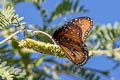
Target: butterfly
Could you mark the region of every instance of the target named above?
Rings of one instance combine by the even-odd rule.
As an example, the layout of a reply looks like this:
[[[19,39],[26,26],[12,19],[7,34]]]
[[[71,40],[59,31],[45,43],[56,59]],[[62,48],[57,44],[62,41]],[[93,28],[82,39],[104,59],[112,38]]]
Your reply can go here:
[[[82,66],[83,65],[88,61],[88,56],[89,52],[87,47],[85,43],[86,41],[87,36],[90,30],[92,29],[93,25],[93,20],[92,22],[91,18],[87,17],[79,17],[77,18],[76,18],[68,22],[61,27],[54,31],[53,35],[52,33],[52,38],[54,39],[55,43],[61,47],[67,58],[75,64]]]

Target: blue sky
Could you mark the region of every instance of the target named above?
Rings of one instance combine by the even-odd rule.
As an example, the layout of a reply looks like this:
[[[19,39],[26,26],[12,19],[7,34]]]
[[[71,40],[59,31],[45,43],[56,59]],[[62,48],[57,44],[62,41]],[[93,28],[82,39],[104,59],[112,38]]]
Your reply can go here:
[[[68,15],[66,16],[69,20],[75,17],[82,16],[88,16],[92,18],[94,22],[94,25],[98,24],[102,25],[103,24],[107,24],[109,23],[114,24],[115,20],[116,21],[120,22],[120,0],[80,0],[80,4],[85,5],[85,8],[89,10],[89,12],[87,13],[78,13],[73,15],[72,17]],[[15,6],[16,11],[20,16],[24,16],[24,21],[28,22],[28,24],[33,24],[42,26],[42,22],[41,17],[38,12],[36,7],[31,3],[26,2],[24,3],[20,3]],[[94,56],[91,58],[90,59],[85,66],[85,67],[89,67],[98,69],[103,70],[107,70],[111,68],[115,65],[114,61],[111,61],[113,60],[107,58],[107,57],[103,55],[104,56]],[[46,1],[43,5],[42,3],[42,8],[48,9],[47,13],[49,13],[53,10],[56,5],[57,4],[54,4],[58,2],[62,0],[44,0]],[[110,74],[111,75],[116,78],[114,79],[116,80],[120,80],[120,67],[119,67]],[[57,25],[57,22],[52,23],[56,25]]]
[[[80,0],[79,4],[85,5],[85,8],[89,10],[89,12],[87,13],[82,13],[75,15],[78,16],[88,16],[92,18],[94,22],[94,24],[105,24],[112,23],[112,24],[116,21],[120,22],[118,21],[120,21],[119,15],[120,17],[120,9],[119,11],[120,5],[119,6],[120,1],[118,0],[94,0],[90,1],[92,0]],[[15,7],[20,16],[24,16],[26,18],[24,19],[27,23],[28,21],[31,25],[32,24],[40,25],[41,23],[41,18],[38,11],[37,10],[33,4],[31,3],[25,2],[27,3],[21,3],[16,5],[16,7]],[[55,3],[57,3],[61,1],[62,0],[56,0],[48,1],[50,0],[45,0],[45,2],[46,3],[42,4],[42,8],[48,9],[47,12],[48,13],[52,11],[56,5]]]
[[[120,1],[118,0],[91,0],[93,1],[89,0],[82,0],[81,3],[86,5],[85,6],[85,7],[90,10],[88,14],[87,12],[87,15],[92,17],[94,19],[94,23],[98,24],[96,23],[103,24],[112,23],[112,24],[116,21],[120,21],[119,15],[120,17],[120,12],[119,7],[120,9],[120,3],[119,5]]]

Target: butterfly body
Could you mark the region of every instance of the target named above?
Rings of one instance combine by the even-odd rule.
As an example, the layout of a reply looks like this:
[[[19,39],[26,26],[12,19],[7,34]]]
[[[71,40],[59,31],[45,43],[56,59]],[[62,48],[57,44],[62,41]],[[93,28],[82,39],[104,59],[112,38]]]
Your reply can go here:
[[[89,53],[86,45],[85,44],[86,38],[88,34],[92,27],[92,23],[93,24],[91,19],[87,17],[80,17],[75,19],[74,19],[65,24],[61,27],[56,30],[53,34],[52,36],[55,41],[62,49],[65,53],[65,54],[69,60],[70,59],[74,64],[80,65],[84,65],[87,62],[88,58],[88,53]]]

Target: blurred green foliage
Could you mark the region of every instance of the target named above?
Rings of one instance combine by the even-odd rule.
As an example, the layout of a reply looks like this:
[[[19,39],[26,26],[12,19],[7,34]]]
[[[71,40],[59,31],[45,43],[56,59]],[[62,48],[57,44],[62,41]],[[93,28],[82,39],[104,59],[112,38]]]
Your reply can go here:
[[[53,45],[51,40],[47,37],[45,35],[39,34],[41,35],[29,34],[24,32],[25,36],[25,37],[38,40],[42,43],[43,42],[49,43],[49,45],[42,44],[42,45],[47,47],[42,47],[38,43],[38,46],[32,46],[33,43],[27,44],[29,46],[22,46],[22,49],[19,45],[21,44],[18,41],[19,36],[15,36],[10,39],[9,42],[0,45],[0,58],[2,61],[0,65],[0,76],[2,79],[13,80],[21,80],[22,77],[23,77],[27,78],[22,80],[44,80],[48,79],[55,80],[61,80],[59,76],[60,74],[64,74],[72,76],[76,76],[81,78],[85,80],[100,80],[103,76],[103,75],[109,79],[111,78],[110,73],[116,69],[120,64],[119,62],[120,58],[120,46],[116,46],[117,39],[118,40],[120,40],[120,27],[119,23],[116,22],[112,27],[111,24],[99,26],[101,25],[98,25],[94,26],[93,30],[89,33],[87,41],[87,44],[90,51],[90,54],[101,55],[103,54],[107,56],[111,59],[115,61],[115,67],[114,65],[112,69],[106,71],[102,70],[98,70],[89,68],[80,67],[73,64],[63,63],[54,60],[54,57],[50,58],[46,58],[46,57],[47,56],[43,54],[49,54],[51,53],[48,51],[43,51],[49,49],[46,48],[52,45]],[[8,38],[14,31],[25,28],[29,28],[35,30],[40,30],[45,32],[49,34],[51,34],[56,28],[54,25],[50,28],[48,28],[52,21],[60,17],[60,16],[64,17],[64,15],[70,15],[74,13],[87,12],[88,10],[84,8],[84,6],[80,4],[78,4],[80,0],[61,0],[61,2],[57,4],[55,8],[50,15],[49,17],[47,13],[47,9],[42,9],[40,4],[45,3],[43,2],[48,0],[5,0],[3,1],[1,0],[1,3],[4,7],[1,9],[0,14],[0,27],[1,31],[0,38]],[[17,14],[15,12],[13,8],[15,5],[20,3],[21,2],[31,2],[35,5],[39,12],[43,21],[43,26],[29,25],[23,25],[27,23],[24,22],[20,23],[20,22],[23,18],[24,17],[19,18]],[[35,53],[34,51],[41,52],[45,52],[41,55],[35,54],[38,55],[35,59],[31,58]],[[41,51],[37,49],[40,49],[35,47],[41,47]],[[7,65],[13,65],[13,67],[9,66]],[[8,62],[6,64],[5,60],[6,61]],[[25,41],[25,40],[26,39],[22,40]],[[58,57],[60,57],[59,54]],[[62,53],[61,51],[60,54]]]

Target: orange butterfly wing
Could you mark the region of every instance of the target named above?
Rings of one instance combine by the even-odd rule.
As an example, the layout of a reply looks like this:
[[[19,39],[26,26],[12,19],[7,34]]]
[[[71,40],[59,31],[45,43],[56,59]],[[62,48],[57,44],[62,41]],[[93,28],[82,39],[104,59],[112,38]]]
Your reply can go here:
[[[80,27],[82,31],[82,41],[85,42],[88,34],[91,29],[92,29],[93,25],[93,20],[92,22],[91,18],[87,17],[80,17],[82,18],[77,18],[71,21],[73,22],[73,23],[78,25]]]
[[[88,18],[84,17],[84,18],[82,17],[80,18],[74,19],[63,26],[57,29],[53,34],[53,38],[55,41],[62,49],[65,53],[65,54],[69,60],[70,59],[73,63],[80,65],[84,65],[88,59],[88,51],[87,47],[84,42],[85,42],[86,36],[88,35],[85,35],[88,33],[92,23],[89,20],[88,22]],[[86,27],[82,28],[82,26],[83,25]],[[87,26],[91,25],[90,26],[90,27]],[[85,28],[86,30],[84,30]],[[87,30],[87,33],[86,32]]]

